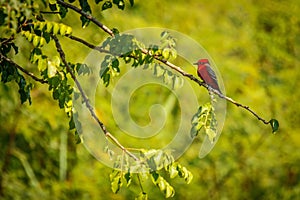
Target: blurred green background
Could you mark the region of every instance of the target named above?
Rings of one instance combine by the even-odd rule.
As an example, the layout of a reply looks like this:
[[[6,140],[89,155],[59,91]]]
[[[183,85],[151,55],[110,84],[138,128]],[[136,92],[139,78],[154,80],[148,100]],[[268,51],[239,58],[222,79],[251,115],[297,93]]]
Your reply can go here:
[[[217,144],[211,153],[203,159],[197,158],[201,143],[197,140],[179,160],[195,175],[193,181],[188,185],[176,178],[170,182],[174,186],[176,193],[173,199],[296,199],[300,197],[300,141],[299,86],[300,72],[299,68],[300,48],[300,1],[295,0],[281,1],[274,0],[260,1],[223,1],[217,0],[141,1],[137,0],[131,9],[128,5],[124,11],[114,8],[101,12],[99,8],[93,7],[93,15],[110,28],[116,27],[121,31],[145,27],[161,27],[176,30],[189,36],[199,42],[208,52],[218,67],[224,82],[227,95],[241,103],[247,105],[266,119],[275,118],[280,121],[280,129],[276,135],[271,134],[271,128],[263,124],[247,112],[231,104],[227,105],[227,116],[222,134]],[[68,130],[68,120],[64,112],[52,98],[46,86],[37,83],[32,93],[33,105],[21,105],[15,83],[0,84],[0,163],[1,189],[6,199],[133,199],[139,191],[124,188],[117,194],[113,194],[110,189],[109,174],[112,170],[104,166],[89,154],[82,144],[76,145],[74,137]],[[78,16],[70,11],[69,16],[61,21],[73,27],[73,34],[96,44],[108,36],[92,24],[83,30]],[[67,39],[62,42],[64,46],[68,45],[66,52],[68,59],[78,62],[82,62],[90,50]],[[29,47],[24,38],[19,38],[19,43],[24,42],[19,55],[13,59],[19,64],[30,69],[35,67],[23,61],[29,56]],[[163,194],[156,188],[150,184],[145,183],[145,189],[149,194],[150,199],[163,199]],[[104,113],[109,112],[109,106],[104,104],[99,110],[101,119],[110,127],[115,122]],[[145,102],[144,98],[138,98],[139,102]],[[48,19],[57,20],[49,15]]]

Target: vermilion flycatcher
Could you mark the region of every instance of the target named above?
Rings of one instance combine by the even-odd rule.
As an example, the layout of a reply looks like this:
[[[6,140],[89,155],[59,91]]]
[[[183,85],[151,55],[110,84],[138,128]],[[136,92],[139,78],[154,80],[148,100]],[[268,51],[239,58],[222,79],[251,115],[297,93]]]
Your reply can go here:
[[[222,94],[218,85],[217,78],[214,71],[212,69],[208,60],[209,59],[201,59],[196,63],[194,64],[198,65],[198,67],[197,71],[198,75],[207,85],[216,90],[219,91],[220,94]]]

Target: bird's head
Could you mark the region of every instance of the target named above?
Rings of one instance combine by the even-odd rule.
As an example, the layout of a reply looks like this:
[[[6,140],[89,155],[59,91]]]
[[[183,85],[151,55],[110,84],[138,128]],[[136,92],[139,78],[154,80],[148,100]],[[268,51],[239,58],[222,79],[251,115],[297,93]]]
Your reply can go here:
[[[199,60],[195,63],[193,64],[198,65],[209,64],[209,60],[207,59],[201,59]]]

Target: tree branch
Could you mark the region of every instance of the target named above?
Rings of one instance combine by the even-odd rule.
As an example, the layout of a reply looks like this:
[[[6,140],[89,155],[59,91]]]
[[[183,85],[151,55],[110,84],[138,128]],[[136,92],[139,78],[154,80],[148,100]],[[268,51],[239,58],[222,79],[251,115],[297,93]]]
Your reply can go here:
[[[109,51],[102,48],[103,47],[96,46],[82,39],[72,35],[65,35],[72,40],[76,41],[94,50],[96,50],[100,52],[100,53],[104,53],[113,54],[113,53]]]
[[[205,82],[201,81],[193,75],[186,72],[179,67],[172,63],[168,61],[162,59],[157,56],[153,57],[158,61],[163,63],[167,66],[176,71],[182,75],[197,83],[200,86],[204,87],[208,90],[211,91],[217,95],[221,98],[226,100],[231,103],[246,110],[256,117],[257,119],[265,124],[270,124],[270,121],[268,121],[259,116],[259,115],[248,106],[239,103],[231,98],[224,95],[223,94],[207,85]],[[113,54],[113,53],[98,46],[89,43],[84,40],[74,36],[68,35],[69,38],[76,41],[81,43],[86,46],[92,49],[99,51],[100,53],[104,53]],[[141,49],[141,50],[144,54],[148,54],[148,51],[145,49]],[[122,57],[122,54],[117,56]]]
[[[67,70],[70,74],[75,83],[78,88],[80,92],[84,102],[86,106],[90,112],[91,115],[98,124],[104,133],[106,137],[110,138],[120,149],[134,159],[134,160],[139,161],[139,159],[133,154],[129,151],[109,132],[108,131],[105,126],[100,120],[97,116],[84,91],[77,79],[71,68],[66,60],[64,51],[63,50],[57,37],[53,35],[51,37],[53,38],[55,42],[56,48]]]
[[[0,61],[5,60],[7,62],[8,62],[24,73],[36,81],[37,81],[43,84],[48,83],[48,81],[42,79],[37,77],[32,73],[23,68],[13,61],[0,53]]]

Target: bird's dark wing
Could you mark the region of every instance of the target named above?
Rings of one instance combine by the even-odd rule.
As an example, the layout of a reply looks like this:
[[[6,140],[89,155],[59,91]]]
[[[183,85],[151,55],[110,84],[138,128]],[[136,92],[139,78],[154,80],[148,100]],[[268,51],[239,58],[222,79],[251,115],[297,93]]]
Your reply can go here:
[[[214,72],[209,64],[205,64],[206,69],[210,76],[215,82],[217,85],[218,81],[217,83],[217,78],[215,72]]]

